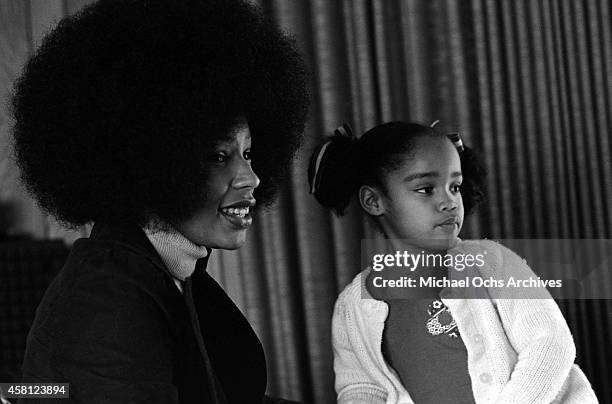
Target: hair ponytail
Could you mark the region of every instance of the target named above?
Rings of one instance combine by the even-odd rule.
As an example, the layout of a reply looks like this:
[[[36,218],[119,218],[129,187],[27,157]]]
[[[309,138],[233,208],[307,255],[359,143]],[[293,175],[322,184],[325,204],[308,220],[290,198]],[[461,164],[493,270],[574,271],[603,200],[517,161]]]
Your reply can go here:
[[[482,159],[476,151],[466,146],[460,153],[461,164],[464,181],[461,186],[465,215],[472,214],[476,207],[486,200],[487,190],[487,172]]]
[[[332,210],[339,216],[344,214],[357,185],[356,172],[356,162],[358,158],[358,141],[353,135],[349,126],[345,124],[334,131],[333,135],[325,142],[316,147],[311,157],[308,172],[310,191],[321,205]]]
[[[353,195],[361,185],[378,186],[385,190],[384,179],[388,173],[400,167],[412,152],[416,139],[422,136],[446,137],[456,148],[460,156],[463,175],[462,194],[466,215],[486,198],[486,170],[478,154],[464,145],[460,135],[456,133],[445,134],[431,127],[409,122],[394,121],[375,126],[365,133],[358,139],[353,136],[347,124],[335,130],[333,136],[316,148],[312,155],[308,172],[311,192],[320,204],[332,210],[338,215],[343,215]]]

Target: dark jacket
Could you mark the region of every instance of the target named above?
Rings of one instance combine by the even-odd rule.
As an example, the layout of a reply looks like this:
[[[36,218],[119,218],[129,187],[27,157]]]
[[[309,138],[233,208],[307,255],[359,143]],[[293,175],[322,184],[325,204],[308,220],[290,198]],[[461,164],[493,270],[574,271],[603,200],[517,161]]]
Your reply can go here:
[[[89,238],[76,241],[67,262],[44,295],[28,337],[23,367],[23,382],[70,382],[70,401],[62,399],[59,403],[79,402],[88,403],[209,403],[211,384],[206,370],[202,341],[209,356],[216,377],[230,403],[262,403],[266,387],[266,368],[264,354],[260,342],[245,318],[221,288],[208,274],[193,287],[199,324],[189,315],[183,294],[179,292],[164,264],[142,230],[136,225],[113,226],[96,224]],[[201,338],[195,334],[199,326]]]

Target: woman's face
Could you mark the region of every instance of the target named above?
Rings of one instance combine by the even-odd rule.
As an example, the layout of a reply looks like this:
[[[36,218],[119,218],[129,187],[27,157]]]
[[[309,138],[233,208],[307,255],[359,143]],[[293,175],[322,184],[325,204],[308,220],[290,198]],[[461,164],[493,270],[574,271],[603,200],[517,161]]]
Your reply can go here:
[[[415,148],[412,156],[406,160],[402,166],[388,174],[385,182],[386,192],[382,194],[381,202],[385,212],[377,218],[387,238],[410,240],[409,244],[419,250],[432,251],[448,250],[456,244],[458,234],[463,224],[464,212],[460,188],[462,180],[460,159],[458,153],[452,143],[444,137],[421,137],[416,140]]]
[[[248,125],[244,123],[237,126],[228,138],[215,144],[206,158],[206,166],[208,175],[205,185],[206,195],[201,207],[188,219],[174,225],[187,239],[198,245],[229,250],[240,248],[245,242],[247,230],[252,222],[250,211],[255,204],[253,193],[260,181],[251,168],[250,152],[251,148],[251,137]]]

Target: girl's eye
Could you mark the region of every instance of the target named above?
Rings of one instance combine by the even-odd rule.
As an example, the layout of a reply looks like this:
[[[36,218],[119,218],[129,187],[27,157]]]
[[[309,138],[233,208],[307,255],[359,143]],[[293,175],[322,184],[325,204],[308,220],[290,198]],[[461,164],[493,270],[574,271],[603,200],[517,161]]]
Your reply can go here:
[[[249,150],[248,150],[243,153],[243,155],[244,159],[250,161],[251,161],[252,157],[251,155],[251,151]]]
[[[428,187],[424,187],[414,190],[418,193],[425,194],[431,194],[433,191],[434,187],[430,186],[426,186]]]
[[[451,187],[452,192],[456,193],[460,193],[461,191],[461,184],[456,184]]]

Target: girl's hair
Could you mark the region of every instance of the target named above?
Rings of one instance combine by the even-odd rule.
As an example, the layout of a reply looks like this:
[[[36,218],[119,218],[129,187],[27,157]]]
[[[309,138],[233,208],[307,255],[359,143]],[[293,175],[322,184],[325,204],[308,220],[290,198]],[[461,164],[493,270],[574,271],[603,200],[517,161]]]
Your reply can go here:
[[[415,139],[424,136],[446,136],[432,127],[406,122],[390,122],[376,126],[358,138],[353,137],[346,125],[340,130],[336,130],[333,136],[314,150],[309,167],[309,180],[311,191],[320,204],[332,210],[338,215],[343,215],[352,197],[362,185],[376,186],[386,193],[384,178],[387,174],[399,168],[406,159],[413,156]],[[463,176],[461,191],[466,214],[470,213],[484,199],[486,190],[486,171],[477,154],[470,148],[464,146],[457,149],[460,157]]]
[[[226,139],[238,122],[247,120],[253,139],[253,168],[262,181],[255,193],[259,205],[271,202],[301,141],[309,97],[304,63],[293,41],[261,13],[260,9],[245,0],[100,0],[61,21],[45,38],[16,83],[12,102],[14,121],[14,153],[22,174],[22,180],[44,209],[66,224],[74,226],[93,221],[134,221],[146,224],[153,216],[172,222],[187,218],[200,208],[207,191],[205,185],[207,175],[203,163],[214,142]]]

